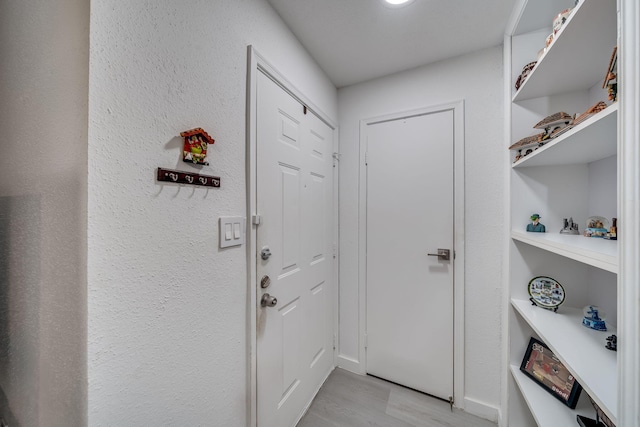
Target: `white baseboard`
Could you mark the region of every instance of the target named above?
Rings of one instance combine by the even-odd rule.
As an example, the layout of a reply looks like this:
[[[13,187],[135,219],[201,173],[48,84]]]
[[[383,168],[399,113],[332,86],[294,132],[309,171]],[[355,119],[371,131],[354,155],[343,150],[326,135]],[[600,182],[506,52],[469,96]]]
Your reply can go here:
[[[498,426],[500,427],[504,427],[506,422],[507,421],[503,421],[503,417],[501,409],[498,409]]]
[[[357,374],[365,374],[364,369],[360,361],[345,355],[339,354],[337,358],[337,365],[338,367]]]
[[[494,422],[498,422],[500,418],[500,410],[499,408],[483,402],[481,402],[471,398],[465,397],[464,400],[464,411],[484,419]]]

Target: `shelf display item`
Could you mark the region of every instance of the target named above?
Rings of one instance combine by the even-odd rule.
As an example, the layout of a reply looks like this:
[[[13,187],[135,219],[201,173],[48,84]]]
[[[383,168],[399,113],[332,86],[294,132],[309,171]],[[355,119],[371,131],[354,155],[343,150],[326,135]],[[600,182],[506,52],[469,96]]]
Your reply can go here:
[[[608,231],[603,237],[604,239],[611,240],[617,240],[617,218],[612,218],[612,224]]]
[[[609,232],[608,227],[609,227],[609,223],[607,219],[603,217],[597,216],[592,216],[587,219],[586,226],[585,230],[583,234],[585,237],[604,238],[605,234]]]
[[[588,109],[574,120],[571,124],[571,126],[575,126],[586,120],[597,113],[606,109],[607,105],[604,101],[599,101]]]
[[[615,46],[607,70],[602,87],[603,89],[606,88],[608,92],[608,99],[613,102],[617,101],[617,46]]]
[[[616,427],[616,426],[590,396],[587,394],[589,400],[594,408],[596,412],[596,417],[597,427],[602,427],[600,426],[609,427]]]
[[[606,314],[601,312],[597,306],[592,305],[584,307],[583,312],[584,316],[582,322],[583,325],[592,329],[601,331],[605,331],[607,330],[605,322]]]
[[[183,157],[183,161],[190,163],[204,165],[209,165],[207,154],[208,145],[215,143],[214,139],[210,137],[210,135],[201,128],[196,128],[179,133],[184,138]]]
[[[552,138],[559,135],[559,131],[568,127],[575,117],[572,116],[565,112],[558,112],[553,114],[546,117],[534,126],[535,129],[540,129],[545,131],[546,135],[550,138]]]
[[[554,19],[552,25],[553,23],[553,33],[554,35],[558,33],[570,15],[573,9],[572,8],[568,8],[559,13]]]
[[[565,217],[563,220],[564,222],[564,226],[562,230],[560,230],[560,234],[579,235],[579,229],[578,224],[574,222],[572,216],[568,221]]]
[[[614,334],[606,338],[606,343],[605,347],[608,349],[613,351],[617,351],[617,336]]]
[[[558,308],[565,300],[565,291],[562,285],[554,279],[546,276],[539,276],[532,278],[528,285],[528,291],[532,304],[542,308],[548,309],[557,312]]]
[[[546,227],[542,224],[539,221],[541,217],[539,214],[535,213],[533,214],[532,214],[530,218],[532,222],[531,223],[527,225],[526,231],[529,232],[542,232],[542,233],[546,232]]]
[[[538,61],[534,61],[529,63],[524,66],[522,72],[517,79],[515,85],[516,90],[520,90],[519,89],[525,82],[527,78],[531,72],[535,67]]]
[[[584,416],[578,415],[577,416],[577,422],[580,427],[606,427],[606,425],[598,421]]]
[[[511,150],[517,150],[517,154],[515,158],[514,162],[519,160],[537,149],[545,144],[545,140],[549,137],[543,132],[535,135],[523,138],[517,142],[511,145],[508,149]]]
[[[552,395],[570,408],[575,409],[582,388],[571,373],[546,345],[540,341],[532,337],[528,345],[520,370],[526,375]]]

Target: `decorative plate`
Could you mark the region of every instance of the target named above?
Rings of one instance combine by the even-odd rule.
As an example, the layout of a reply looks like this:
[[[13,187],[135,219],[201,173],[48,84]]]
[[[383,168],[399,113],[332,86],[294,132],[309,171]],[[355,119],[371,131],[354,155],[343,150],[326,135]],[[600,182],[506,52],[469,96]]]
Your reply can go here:
[[[552,278],[544,276],[537,276],[530,280],[528,287],[528,292],[533,303],[538,306],[549,309],[556,309],[565,301],[565,291],[562,285]]]
[[[608,230],[609,228],[609,222],[606,218],[599,216],[592,216],[587,219],[586,226],[586,228],[599,229],[604,229]]]

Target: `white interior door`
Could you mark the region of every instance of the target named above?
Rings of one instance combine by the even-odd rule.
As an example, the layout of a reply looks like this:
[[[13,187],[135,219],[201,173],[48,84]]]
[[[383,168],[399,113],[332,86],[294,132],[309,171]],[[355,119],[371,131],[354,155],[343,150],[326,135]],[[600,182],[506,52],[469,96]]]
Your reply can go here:
[[[454,120],[453,109],[369,124],[366,128],[367,135],[367,325],[366,369],[368,373],[447,400],[453,395],[453,313],[454,173]],[[438,249],[450,249],[450,261],[429,254],[437,254]]]
[[[257,302],[257,422],[260,427],[283,427],[294,426],[330,371],[333,367],[332,313],[333,271],[332,241],[333,231],[332,207],[333,141],[332,129],[261,72],[258,72],[257,95],[257,210],[262,222],[257,228]],[[261,306],[261,299],[268,294],[278,300],[274,306]],[[263,277],[270,277],[269,287],[261,288]],[[268,248],[271,255],[264,260],[261,255],[263,248]]]

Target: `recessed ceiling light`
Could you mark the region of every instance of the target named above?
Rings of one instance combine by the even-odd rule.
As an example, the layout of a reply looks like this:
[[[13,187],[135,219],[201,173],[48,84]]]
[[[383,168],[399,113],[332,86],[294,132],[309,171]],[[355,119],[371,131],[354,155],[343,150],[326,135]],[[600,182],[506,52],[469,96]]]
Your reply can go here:
[[[386,6],[391,7],[402,7],[407,5],[413,2],[415,0],[383,0],[383,2]]]

